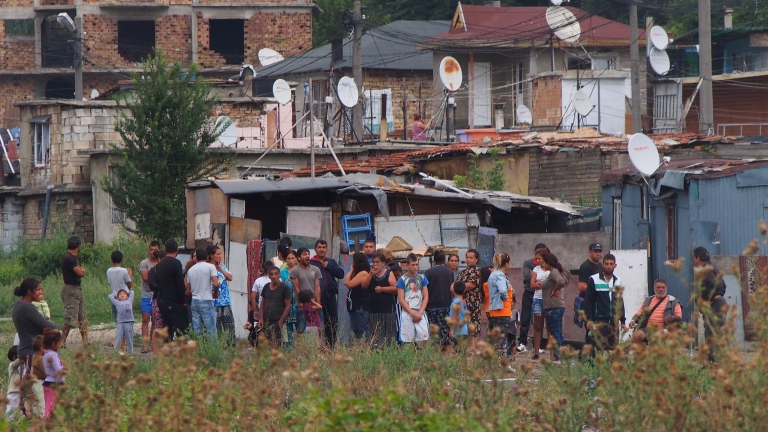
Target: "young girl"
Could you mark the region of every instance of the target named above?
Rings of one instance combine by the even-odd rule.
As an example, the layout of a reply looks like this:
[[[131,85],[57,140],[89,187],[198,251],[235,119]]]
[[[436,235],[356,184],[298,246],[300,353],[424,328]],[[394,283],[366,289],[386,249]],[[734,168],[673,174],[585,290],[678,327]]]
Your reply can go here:
[[[116,298],[111,295],[107,296],[112,304],[113,304],[117,311],[116,318],[117,322],[116,337],[114,348],[117,351],[123,343],[125,343],[127,354],[133,354],[133,326],[135,321],[133,313],[133,307],[134,291],[127,292],[125,289],[120,289],[117,294]]]
[[[549,252],[548,248],[541,248],[535,250],[535,261],[538,265],[532,270],[531,277],[530,286],[534,291],[532,310],[534,329],[534,341],[533,339],[534,351],[533,360],[539,360],[539,355],[544,352],[541,348],[541,343],[545,324],[544,309],[544,303],[542,289],[542,283],[549,276],[550,272],[542,267],[542,254]]]
[[[44,351],[43,358],[43,363],[46,373],[46,377],[43,384],[44,388],[45,408],[45,417],[48,418],[56,400],[56,394],[55,389],[56,385],[63,383],[65,374],[63,361],[58,357],[58,351],[62,344],[62,335],[60,331],[56,330],[45,329],[43,336],[43,347]]]
[[[318,341],[319,341],[319,332],[320,322],[318,310],[322,309],[322,305],[315,300],[314,299],[314,293],[307,290],[299,292],[299,308],[304,314],[307,324],[305,333]]]

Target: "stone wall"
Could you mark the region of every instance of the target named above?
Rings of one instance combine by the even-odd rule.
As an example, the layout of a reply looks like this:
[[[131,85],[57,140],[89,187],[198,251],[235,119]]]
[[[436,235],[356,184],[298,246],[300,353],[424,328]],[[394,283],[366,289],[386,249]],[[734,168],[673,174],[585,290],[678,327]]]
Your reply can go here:
[[[94,243],[94,230],[92,198],[90,191],[82,193],[54,194],[51,199],[50,216],[46,236],[51,237],[58,226],[82,236],[85,242]],[[42,229],[43,223],[41,207],[44,207],[45,195],[28,196],[23,211],[23,224],[25,237],[33,239],[40,239],[42,235]]]

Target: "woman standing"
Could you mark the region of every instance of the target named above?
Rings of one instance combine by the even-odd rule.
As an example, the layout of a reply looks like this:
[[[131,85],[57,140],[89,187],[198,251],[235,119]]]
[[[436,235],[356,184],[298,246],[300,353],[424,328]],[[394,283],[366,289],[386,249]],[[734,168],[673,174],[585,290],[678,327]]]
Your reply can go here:
[[[12,318],[19,337],[18,350],[18,355],[20,363],[20,377],[22,381],[32,370],[32,363],[34,352],[32,345],[33,341],[38,335],[42,335],[45,329],[56,329],[55,323],[45,319],[31,302],[41,302],[45,294],[38,280],[34,278],[25,278],[19,286],[14,289],[14,295],[21,298],[14,305],[12,309]],[[21,402],[22,411],[24,411],[24,393],[22,393]],[[19,387],[23,389],[24,385]]]
[[[377,252],[372,259],[373,266],[369,275],[362,283],[363,287],[370,289],[370,305],[369,326],[372,335],[374,347],[394,343],[397,339],[398,323],[396,310],[397,298],[397,277],[387,264],[386,256]]]
[[[541,253],[542,260],[541,265],[544,270],[549,272],[541,287],[544,308],[549,334],[554,338],[557,343],[556,347],[550,351],[550,357],[555,362],[559,362],[558,348],[564,345],[564,341],[562,329],[564,312],[565,312],[564,287],[567,283],[567,274],[560,263],[556,256],[550,252],[546,251]]]
[[[460,262],[459,256],[456,254],[449,254],[448,256],[447,263],[447,267],[452,271],[455,281],[458,277],[459,273],[458,269]]]
[[[493,260],[494,266],[494,270],[488,279],[488,309],[489,319],[488,326],[489,332],[496,328],[500,328],[502,339],[506,343],[501,345],[505,347],[505,354],[513,359],[516,351],[516,331],[514,323],[512,319],[512,309],[514,302],[514,292],[506,274],[510,267],[510,258],[508,254],[504,253],[495,254]]]
[[[285,245],[280,245],[278,248],[279,253],[283,254],[286,265],[280,269],[280,277],[283,282],[291,288],[291,306],[285,327],[287,333],[286,335],[287,345],[290,346],[293,344],[294,335],[296,331],[296,327],[298,307],[296,295],[290,276],[290,270],[298,264],[298,259],[295,251],[291,250],[289,246]]]
[[[481,311],[483,300],[482,288],[480,284],[480,270],[477,265],[479,260],[479,252],[474,249],[469,249],[465,256],[465,260],[467,268],[460,272],[457,279],[465,283],[466,288],[464,297],[470,316],[470,323],[475,326],[474,333],[470,327],[468,336],[471,336],[470,344],[470,348],[474,348],[479,339],[480,333]]]
[[[534,291],[532,307],[532,314],[534,329],[533,341],[534,349],[533,359],[538,360],[543,351],[541,348],[541,343],[543,335],[543,330],[545,322],[543,295],[541,290],[543,281],[549,276],[550,272],[546,270],[542,267],[542,254],[549,251],[545,248],[540,248],[535,251],[535,260],[537,265],[532,271],[530,285]]]
[[[230,293],[228,289],[228,282],[233,280],[233,276],[222,262],[223,260],[223,253],[220,247],[214,245],[207,248],[208,256],[208,262],[214,265],[217,270],[217,276],[219,284],[219,297],[213,300],[216,312],[216,325],[218,333],[227,332],[226,338],[234,347],[235,341],[235,327],[234,319],[231,307],[231,300]]]
[[[370,291],[367,286],[363,286],[363,282],[368,279],[371,269],[365,254],[361,252],[356,252],[353,256],[353,261],[351,270],[343,279],[344,285],[348,288],[347,305],[353,334],[356,339],[364,338],[366,342],[370,339],[371,335],[368,323],[370,311]]]

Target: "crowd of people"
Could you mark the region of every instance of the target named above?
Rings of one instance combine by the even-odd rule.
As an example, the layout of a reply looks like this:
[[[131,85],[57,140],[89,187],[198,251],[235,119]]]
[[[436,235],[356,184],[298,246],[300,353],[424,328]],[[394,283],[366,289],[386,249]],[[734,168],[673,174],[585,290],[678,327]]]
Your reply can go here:
[[[465,267],[459,271],[460,257],[438,249],[431,254],[432,267],[421,273],[421,257],[410,253],[402,264],[394,261],[388,249],[377,249],[374,240],[365,240],[362,252],[353,253],[348,273],[329,255],[326,240],[316,240],[313,256],[307,248],[293,249],[291,239],[285,236],[277,246],[277,255],[261,264],[261,275],[252,285],[248,305],[249,342],[256,345],[261,333],[276,349],[302,339],[334,348],[338,342],[339,279],[347,288],[346,306],[353,340],[374,347],[399,344],[424,345],[433,335],[442,352],[449,353],[460,347],[477,348],[484,320],[487,324],[487,332],[497,340],[496,350],[513,360],[518,353],[528,351],[529,331],[533,325],[532,359],[546,352],[541,345],[545,325],[550,339],[550,359],[559,364],[559,347],[564,346],[563,324],[566,307],[564,292],[571,276],[545,244],[536,244],[532,258],[523,262],[523,289],[521,306],[515,305],[515,291],[507,276],[512,264],[508,253],[495,253],[491,265],[481,268],[479,251],[470,248],[464,255]],[[140,262],[142,339],[151,343],[141,348],[143,353],[157,349],[157,329],[165,328],[166,342],[189,331],[214,343],[234,343],[235,326],[228,284],[235,277],[223,263],[223,251],[216,246],[196,250],[185,266],[176,258],[180,248],[172,238],[162,246],[156,241],[149,244],[148,257]],[[73,327],[78,327],[84,344],[88,343],[87,318],[81,283],[86,271],[77,259],[82,245],[79,237],[71,237],[62,261],[64,324],[60,332],[52,319],[39,281],[27,277],[14,292],[19,298],[11,311],[19,339],[9,351],[8,419],[17,414],[48,416],[55,401],[55,387],[64,381],[64,365],[58,354]],[[574,324],[587,327],[585,342],[598,350],[615,350],[626,321],[614,254],[605,254],[599,242],[589,245],[588,257],[579,268]],[[116,330],[114,349],[133,353],[134,309],[133,272],[122,266],[123,254],[115,250],[111,256],[112,265],[106,273]],[[629,322],[634,343],[646,343],[652,333],[682,321],[681,301],[668,294],[666,281],[659,279],[654,282],[654,294],[647,298]],[[725,285],[705,248],[694,249],[694,265],[703,271],[701,297],[711,303],[715,318],[705,320],[710,360],[716,359],[711,337],[725,322]],[[25,378],[34,381],[29,394],[21,395]]]

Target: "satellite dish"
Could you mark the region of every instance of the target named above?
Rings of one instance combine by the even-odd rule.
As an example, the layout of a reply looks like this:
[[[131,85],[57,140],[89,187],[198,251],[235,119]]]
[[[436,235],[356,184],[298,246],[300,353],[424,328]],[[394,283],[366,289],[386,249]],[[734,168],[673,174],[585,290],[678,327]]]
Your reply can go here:
[[[551,29],[560,40],[571,43],[578,41],[581,33],[580,25],[577,18],[569,10],[564,7],[558,6],[550,6],[546,12],[546,20]]]
[[[587,94],[580,90],[579,90],[574,93],[572,100],[575,109],[580,115],[585,117],[591,113],[594,107]]]
[[[291,90],[289,84],[285,80],[281,79],[277,79],[273,84],[273,95],[280,105],[285,105],[289,103],[291,99]]]
[[[98,90],[97,89],[93,89],[90,95],[91,97],[91,99],[95,99],[99,97],[100,94]]]
[[[532,116],[531,112],[527,106],[521,104],[518,106],[516,111],[518,123],[523,123],[532,124]]]
[[[355,106],[358,103],[359,97],[358,89],[353,79],[350,77],[345,76],[340,79],[338,84],[337,91],[340,102],[345,106],[350,108]]]
[[[658,26],[654,26],[651,30],[650,38],[653,46],[654,47],[660,50],[664,50],[667,46],[669,42],[669,39],[666,31],[662,27]]]
[[[236,143],[238,139],[237,132],[237,128],[233,121],[229,117],[225,116],[221,116],[217,118],[216,125],[219,131],[224,125],[229,124],[221,133],[218,138],[223,147],[231,147]]]
[[[278,62],[284,60],[284,57],[278,52],[272,49],[268,48],[263,48],[259,50],[258,55],[259,60],[262,66],[267,66]]]
[[[663,50],[653,47],[650,52],[649,59],[652,68],[656,73],[661,75],[665,75],[669,72],[670,68],[670,60],[668,54]]]
[[[655,142],[645,135],[641,133],[636,133],[630,138],[628,145],[628,151],[630,159],[634,167],[642,174],[646,176],[650,176],[654,174],[659,167],[659,154]]]
[[[76,32],[76,27],[74,22],[70,16],[66,12],[62,12],[57,15],[57,23],[62,27],[69,30],[71,32]]]
[[[553,5],[558,6],[562,4],[563,2],[563,0],[550,0]]]
[[[450,91],[454,91],[458,90],[462,83],[462,72],[461,67],[457,60],[450,56],[443,58],[440,64],[440,78],[445,88]]]

